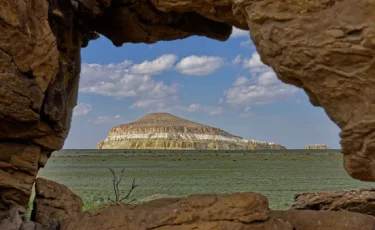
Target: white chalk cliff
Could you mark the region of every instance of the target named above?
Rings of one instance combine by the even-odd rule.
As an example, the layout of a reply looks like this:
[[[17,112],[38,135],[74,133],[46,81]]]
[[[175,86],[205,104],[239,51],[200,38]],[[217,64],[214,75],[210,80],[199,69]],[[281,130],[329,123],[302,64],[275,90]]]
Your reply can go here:
[[[258,149],[283,149],[281,145],[274,143],[269,143],[252,140],[248,141],[240,137],[231,134],[218,128],[204,125],[184,119],[178,117],[167,113],[151,113],[133,122],[114,127],[111,129],[107,138],[98,144],[98,149],[186,149],[209,150],[235,150]]]

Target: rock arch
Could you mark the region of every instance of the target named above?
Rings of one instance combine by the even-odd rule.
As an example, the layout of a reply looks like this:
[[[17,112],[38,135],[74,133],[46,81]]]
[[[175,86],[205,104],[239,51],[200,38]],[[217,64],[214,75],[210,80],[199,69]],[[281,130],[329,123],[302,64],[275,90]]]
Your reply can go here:
[[[140,43],[152,43],[162,40],[182,39],[195,34],[219,40],[226,40],[230,35],[233,26],[243,29],[250,29],[251,35],[263,62],[271,66],[282,81],[304,89],[313,105],[323,107],[330,119],[342,129],[340,134],[345,169],[354,178],[367,181],[375,181],[375,114],[375,90],[372,84],[375,80],[375,2],[370,0],[196,0],[42,0],[24,0],[14,1],[0,0],[0,186],[0,220],[8,208],[16,205],[27,206],[33,183],[39,168],[44,166],[52,151],[61,149],[69,131],[72,111],[76,104],[80,69],[80,49],[88,44],[89,40],[97,37],[97,32],[111,39],[117,47],[127,42]]]

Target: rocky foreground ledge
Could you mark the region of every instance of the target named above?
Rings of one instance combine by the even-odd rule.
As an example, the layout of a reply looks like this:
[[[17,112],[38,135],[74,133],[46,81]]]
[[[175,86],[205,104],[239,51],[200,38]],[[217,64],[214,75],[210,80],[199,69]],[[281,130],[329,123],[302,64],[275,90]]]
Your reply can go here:
[[[113,206],[103,210],[84,212],[60,221],[60,230],[75,230],[79,229],[86,230],[118,229],[129,230],[149,230],[153,229],[164,230],[199,230],[220,229],[267,230],[331,230],[335,229],[346,230],[373,230],[375,227],[375,217],[359,213],[344,211],[337,212],[333,211],[294,210],[282,211],[273,211],[269,209],[267,198],[259,194],[249,192],[247,193],[237,193],[229,195],[192,195],[182,199],[171,198],[155,200],[141,205],[117,206]]]
[[[270,211],[267,198],[260,194],[251,192],[228,194],[211,194],[191,195],[185,198],[164,198],[151,201],[143,204],[110,206],[101,210],[81,212],[82,208],[82,202],[80,198],[63,185],[43,179],[38,177],[36,187],[36,196],[32,218],[33,221],[25,221],[25,210],[14,208],[10,210],[10,217],[0,223],[0,230],[101,230],[105,229],[118,230],[208,230],[212,229],[239,230],[353,230],[375,230],[375,221],[374,212],[368,211],[374,209],[372,202],[375,197],[375,189],[365,189],[351,190],[327,193],[307,193],[296,195],[294,204],[290,210],[284,211]],[[323,203],[328,205],[301,205],[304,203]],[[311,208],[315,210],[296,210]],[[329,208],[332,204],[336,204],[334,208]],[[313,200],[320,200],[320,202],[313,202]]]

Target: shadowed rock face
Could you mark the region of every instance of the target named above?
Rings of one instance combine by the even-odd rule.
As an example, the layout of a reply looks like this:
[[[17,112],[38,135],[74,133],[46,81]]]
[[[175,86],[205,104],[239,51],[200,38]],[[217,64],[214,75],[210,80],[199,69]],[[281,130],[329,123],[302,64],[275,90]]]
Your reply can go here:
[[[31,215],[31,220],[41,224],[48,229],[52,220],[58,221],[63,219],[69,216],[82,212],[83,204],[81,198],[64,185],[51,181],[41,178],[37,178],[35,185],[35,198],[33,204],[33,209]]]
[[[116,46],[129,42],[152,43],[161,40],[179,39],[194,35],[205,36],[220,40],[228,39],[233,25],[251,31],[251,36],[263,61],[274,69],[281,80],[304,89],[313,105],[323,107],[327,114],[342,130],[340,134],[345,169],[354,178],[369,181],[375,181],[374,153],[375,149],[375,90],[372,84],[375,71],[374,57],[375,53],[375,2],[370,0],[217,0],[163,0],[145,0],[141,1],[125,0],[51,0],[47,1],[29,0],[9,1],[1,0],[0,5],[0,175],[0,215],[11,206],[26,206],[34,179],[39,168],[44,166],[51,152],[61,148],[69,131],[72,111],[76,103],[80,68],[80,48],[96,37],[96,31],[111,39]]]

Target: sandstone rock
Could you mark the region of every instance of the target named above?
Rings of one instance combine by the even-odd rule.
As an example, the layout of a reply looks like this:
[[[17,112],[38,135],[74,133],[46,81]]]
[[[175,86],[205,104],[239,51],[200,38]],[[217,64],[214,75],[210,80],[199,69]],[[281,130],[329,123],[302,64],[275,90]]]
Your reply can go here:
[[[31,0],[22,0],[18,1],[0,1],[0,140],[0,220],[9,217],[8,210],[14,206],[20,206],[27,207],[33,183],[38,171],[45,163],[45,156],[49,156],[52,151],[62,147],[70,126],[71,113],[76,101],[78,85],[80,63],[80,32],[72,30],[78,26],[72,21],[68,21],[69,9],[63,6],[65,2],[58,0],[45,1]],[[53,11],[52,7],[58,7],[64,14],[65,23],[58,24],[49,13]]]
[[[17,143],[0,143],[0,192],[1,196],[0,203],[0,220],[6,218],[9,214],[8,210],[12,207],[27,206],[33,185],[34,179],[37,174],[39,166],[38,163],[40,155],[40,146]]]
[[[297,194],[295,197],[295,201],[291,208],[295,209],[316,210],[333,210],[335,211],[344,210],[366,214],[370,215],[375,216],[375,188],[361,188],[361,189],[330,192],[307,193]]]
[[[192,12],[196,12],[201,15],[214,21],[222,22],[239,28],[244,30],[248,30],[248,26],[245,15],[234,15],[232,9],[234,1],[232,0],[186,0],[182,1],[176,0],[151,0],[154,6],[159,10],[165,12],[169,12],[173,11],[181,13]]]
[[[374,217],[358,213],[343,211],[338,212],[334,211],[322,211],[300,210],[289,210],[287,211],[271,211],[270,216],[274,218],[278,218],[291,224],[294,230],[373,230],[375,227],[375,219]]]
[[[20,215],[20,214],[24,214],[24,209],[20,212],[18,207],[14,207],[9,210],[9,217],[0,221],[0,229],[3,230],[18,230],[20,227],[22,223],[22,219]]]
[[[192,195],[183,199],[162,199],[139,205],[130,205],[122,207],[118,206],[114,206],[101,210],[84,212],[74,216],[65,219],[60,222],[60,230],[74,230],[78,229],[82,230],[117,229],[129,230],[134,229],[142,230],[151,229],[174,230],[195,229],[199,230],[218,229],[281,230],[292,230],[292,227],[287,223],[275,218],[268,218],[268,201],[264,196],[254,193],[237,193],[230,195]]]
[[[41,224],[33,222],[34,221],[24,221],[20,227],[19,230],[47,230],[47,229],[42,226]],[[51,230],[53,229],[49,228],[48,230]]]
[[[330,149],[324,144],[310,144],[312,145],[308,145],[304,146],[304,149]]]
[[[369,84],[375,71],[374,61],[375,39],[375,2],[364,0],[355,1],[347,0],[308,1],[292,0],[286,2],[282,0],[265,0],[259,1],[239,0],[234,2],[233,9],[236,15],[246,15],[252,38],[263,62],[274,69],[279,79],[286,83],[291,84],[304,89],[313,105],[323,107],[329,118],[337,124],[342,130],[340,135],[345,168],[350,175],[355,178],[368,181],[375,180],[375,168],[371,162],[374,162],[375,141],[374,137],[375,123],[374,117],[375,111],[375,96],[373,87]]]
[[[69,216],[74,215],[82,211],[83,204],[81,198],[71,191],[64,185],[51,181],[41,178],[37,178],[35,186],[35,192],[36,192],[32,214],[31,219],[36,222],[41,224],[46,227],[50,226],[51,221],[55,220],[58,221]]]
[[[17,165],[9,162],[9,156],[14,154],[8,147],[2,150],[0,163],[0,190],[1,194],[0,219],[13,205],[27,206],[34,175],[34,163],[26,166],[23,157],[31,155],[30,159],[41,158],[39,153],[49,153],[62,147],[69,130],[73,108],[76,104],[80,67],[80,48],[98,32],[109,37],[117,47],[126,42],[139,42],[152,43],[161,40],[172,40],[197,35],[223,40],[230,36],[232,26],[251,30],[251,36],[264,63],[271,66],[282,81],[304,89],[313,105],[323,107],[330,119],[342,129],[340,135],[345,168],[352,177],[362,180],[375,181],[374,153],[375,149],[375,94],[371,83],[375,70],[374,64],[375,36],[375,2],[367,0],[261,0],[257,1],[243,0],[179,0],[149,0],[141,1],[119,0],[78,0],[74,1],[58,0],[40,1],[34,0],[2,1],[0,3],[0,71],[0,145],[19,143],[22,148],[26,145],[33,150],[14,159]],[[45,162],[45,157],[37,165],[36,172]]]
[[[232,31],[232,26],[228,24],[217,21],[211,20],[193,11],[189,11],[181,13],[176,11],[164,12],[157,10],[151,1],[134,1],[124,0],[115,2],[113,1],[111,7],[106,8],[102,6],[97,8],[98,5],[103,5],[94,0],[89,4],[86,3],[85,16],[87,16],[87,11],[96,11],[89,18],[85,18],[87,25],[91,28],[107,37],[117,46],[127,42],[136,43],[154,43],[161,40],[172,40],[184,38],[194,35],[206,36],[213,39],[224,40],[228,39]],[[86,2],[80,0],[79,3]]]

